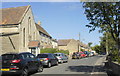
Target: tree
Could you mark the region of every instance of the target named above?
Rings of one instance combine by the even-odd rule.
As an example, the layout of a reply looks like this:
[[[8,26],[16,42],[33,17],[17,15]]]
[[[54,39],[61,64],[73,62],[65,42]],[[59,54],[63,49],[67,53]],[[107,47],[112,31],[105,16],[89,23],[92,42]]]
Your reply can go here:
[[[100,46],[101,45],[96,45],[91,48],[91,49],[95,51],[100,54],[102,52]]]
[[[113,2],[115,3],[109,2],[103,2],[105,3],[101,2],[85,2],[87,3],[83,3],[83,8],[85,8],[85,12],[87,19],[90,21],[88,26],[87,24],[86,27],[90,28],[90,32],[95,30],[96,28],[100,28],[99,32],[103,33],[106,32],[110,33],[117,46],[118,50],[119,48],[119,54],[120,52],[120,2]]]
[[[89,42],[88,45],[90,48],[92,44],[92,42]]]

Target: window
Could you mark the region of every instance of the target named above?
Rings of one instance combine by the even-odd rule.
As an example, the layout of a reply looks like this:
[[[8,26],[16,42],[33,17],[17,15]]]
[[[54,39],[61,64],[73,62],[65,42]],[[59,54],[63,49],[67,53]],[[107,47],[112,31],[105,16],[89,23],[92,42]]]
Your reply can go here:
[[[31,48],[31,53],[35,55],[36,53],[36,48]]]
[[[25,47],[25,27],[23,30],[23,47]]]
[[[24,58],[23,54],[21,54],[19,55],[20,59],[24,59]]]
[[[28,21],[28,34],[29,42],[31,39],[31,34],[30,36],[31,32],[31,18],[29,16]]]
[[[23,54],[23,59],[28,58],[30,58],[28,54]]]
[[[49,56],[46,54],[40,54],[36,57],[41,58],[47,58]]]
[[[3,56],[2,54],[2,59],[6,59],[9,60],[17,58],[18,57],[14,54],[4,54]]]
[[[29,54],[30,59],[31,58],[35,58],[35,55],[31,54]]]
[[[35,40],[36,36],[34,31],[34,33],[33,37],[34,35],[33,40]]]
[[[28,34],[32,33],[31,32],[31,18],[29,16],[28,21]]]

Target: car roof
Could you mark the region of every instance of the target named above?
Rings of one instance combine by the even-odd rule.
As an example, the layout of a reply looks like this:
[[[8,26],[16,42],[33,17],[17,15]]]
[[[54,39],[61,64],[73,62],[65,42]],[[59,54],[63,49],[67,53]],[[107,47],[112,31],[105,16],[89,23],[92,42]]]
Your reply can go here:
[[[56,54],[64,54],[62,53],[53,53]]]
[[[53,54],[51,53],[40,53],[43,54]]]
[[[20,54],[31,53],[29,52],[22,52],[18,53],[14,52],[9,52],[1,55],[10,54]]]

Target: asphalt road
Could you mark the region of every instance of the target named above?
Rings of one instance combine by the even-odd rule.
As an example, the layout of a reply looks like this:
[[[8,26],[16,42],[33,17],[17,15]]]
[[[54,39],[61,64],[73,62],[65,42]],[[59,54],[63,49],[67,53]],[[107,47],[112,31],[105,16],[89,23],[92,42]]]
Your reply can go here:
[[[43,72],[39,73],[35,73],[30,76],[40,76],[45,75],[43,76],[48,76],[53,75],[51,76],[56,75],[54,76],[58,75],[56,76],[60,75],[65,76],[70,75],[68,76],[73,75],[77,75],[81,76],[79,75],[86,76],[104,76],[102,75],[107,76],[107,74],[104,67],[104,63],[103,63],[105,59],[105,56],[99,55],[100,56],[86,57],[88,58],[76,59],[69,59],[68,63],[59,64],[58,66],[53,66],[50,68],[44,68]]]

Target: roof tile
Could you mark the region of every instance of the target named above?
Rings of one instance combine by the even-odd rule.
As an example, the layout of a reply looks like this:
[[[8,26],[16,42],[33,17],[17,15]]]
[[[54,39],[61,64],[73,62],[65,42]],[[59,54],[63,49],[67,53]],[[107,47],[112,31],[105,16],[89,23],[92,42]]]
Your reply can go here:
[[[8,8],[6,8],[0,9],[0,12],[3,12],[1,13],[0,14],[2,14],[2,23],[1,21],[0,25],[11,24],[18,24],[19,22],[26,10],[29,6],[24,6],[20,7]]]

